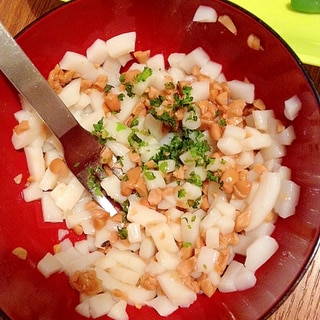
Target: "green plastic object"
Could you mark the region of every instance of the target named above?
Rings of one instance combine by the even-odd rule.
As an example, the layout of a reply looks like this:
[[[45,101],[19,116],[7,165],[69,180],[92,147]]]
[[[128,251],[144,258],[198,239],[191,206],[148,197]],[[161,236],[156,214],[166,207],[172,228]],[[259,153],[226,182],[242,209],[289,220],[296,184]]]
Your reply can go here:
[[[313,13],[320,13],[320,0],[291,0],[291,5],[292,9],[300,12]]]

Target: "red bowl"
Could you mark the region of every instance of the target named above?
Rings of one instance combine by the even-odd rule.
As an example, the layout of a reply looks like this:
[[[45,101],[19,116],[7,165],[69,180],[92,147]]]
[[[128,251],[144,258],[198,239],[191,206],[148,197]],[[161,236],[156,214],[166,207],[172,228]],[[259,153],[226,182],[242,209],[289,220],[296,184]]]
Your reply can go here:
[[[179,309],[167,319],[255,319],[268,317],[283,301],[296,285],[312,259],[318,246],[320,220],[319,216],[320,168],[318,164],[320,132],[319,98],[311,81],[298,58],[277,34],[252,15],[236,6],[221,0],[138,1],[124,0],[77,0],[55,10],[33,24],[16,38],[19,43],[45,77],[67,50],[85,53],[85,49],[97,38],[106,39],[123,32],[137,31],[137,50],[151,49],[152,54],[162,53],[166,56],[172,52],[188,52],[201,45],[213,60],[222,64],[227,79],[242,79],[246,77],[256,85],[256,97],[263,99],[268,108],[273,108],[277,117],[286,122],[283,113],[284,101],[297,93],[304,105],[298,117],[293,122],[298,137],[289,149],[283,163],[292,168],[292,179],[301,186],[300,200],[295,215],[285,220],[279,218],[273,235],[281,247],[273,257],[257,271],[257,286],[245,291],[224,294],[217,292],[211,299],[201,296],[189,309]],[[17,93],[4,77],[0,75],[1,166],[0,175],[2,186],[0,195],[1,211],[0,238],[0,306],[11,319],[83,319],[73,310],[78,302],[78,294],[72,290],[65,275],[58,274],[46,279],[36,270],[36,263],[58,242],[57,231],[63,224],[43,224],[39,202],[25,203],[21,194],[28,173],[24,153],[15,151],[11,143],[12,128],[16,123],[12,114],[20,108]],[[219,14],[228,14],[237,26],[238,32],[236,36],[228,31],[219,23],[193,23],[192,18],[199,4],[213,6]],[[162,318],[153,310],[144,306],[141,310],[128,307],[129,316],[136,319],[158,319]],[[247,46],[246,39],[251,32],[261,39],[264,51],[254,51]],[[11,252],[17,245],[26,248],[28,252],[27,261],[17,259]],[[23,184],[14,184],[13,178],[23,172]]]

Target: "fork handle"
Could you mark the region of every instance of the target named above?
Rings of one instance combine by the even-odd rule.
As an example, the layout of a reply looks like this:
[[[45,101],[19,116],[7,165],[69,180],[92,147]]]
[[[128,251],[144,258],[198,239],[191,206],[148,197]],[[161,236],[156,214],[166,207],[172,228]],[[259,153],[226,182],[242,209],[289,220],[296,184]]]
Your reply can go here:
[[[6,76],[20,93],[32,106],[42,119],[49,127],[55,135],[59,138],[62,136],[77,124],[77,122],[71,113],[62,101],[52,89],[44,78],[14,39],[0,22],[0,69]]]

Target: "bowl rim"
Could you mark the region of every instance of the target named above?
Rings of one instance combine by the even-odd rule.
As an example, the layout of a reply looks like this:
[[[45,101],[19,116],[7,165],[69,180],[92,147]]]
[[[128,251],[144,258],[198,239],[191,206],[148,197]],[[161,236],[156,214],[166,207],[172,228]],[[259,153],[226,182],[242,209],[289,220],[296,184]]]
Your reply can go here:
[[[255,14],[235,3],[228,0],[213,0],[234,8],[254,19],[266,29],[270,33],[274,35],[292,57],[294,61],[302,72],[311,89],[320,110],[320,93],[317,89],[315,84],[304,64],[297,54],[280,35],[280,34]],[[304,264],[301,265],[301,270],[297,276],[292,281],[287,290],[269,310],[266,310],[261,319],[266,320],[283,304],[292,293],[298,285],[307,272],[320,248],[320,228],[318,227],[316,234],[318,238],[312,246],[310,246],[310,252],[305,260]],[[66,6],[71,6],[76,5],[77,2],[86,1],[84,0],[72,0],[68,2],[63,2],[58,6],[41,15],[17,33],[14,37],[18,42],[20,37],[40,21],[50,15],[64,8]],[[0,319],[2,316],[4,320],[11,320],[0,307]]]

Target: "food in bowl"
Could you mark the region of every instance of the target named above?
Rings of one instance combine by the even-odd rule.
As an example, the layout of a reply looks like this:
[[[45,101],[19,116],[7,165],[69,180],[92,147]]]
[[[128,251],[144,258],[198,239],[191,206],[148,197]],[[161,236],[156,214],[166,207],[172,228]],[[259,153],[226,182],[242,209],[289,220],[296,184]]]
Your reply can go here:
[[[31,176],[29,185],[24,191],[25,199],[31,201],[41,197],[44,221],[66,221],[67,227],[87,237],[73,244],[67,239],[59,244],[38,263],[38,268],[47,278],[54,273],[64,271],[70,278],[71,285],[80,292],[81,302],[75,309],[82,315],[96,317],[104,314],[116,318],[119,313],[125,318],[127,303],[140,308],[143,304],[155,308],[160,315],[167,316],[180,307],[189,307],[196,299],[196,294],[203,293],[211,297],[217,288],[221,292],[248,289],[256,284],[255,272],[278,248],[277,242],[271,236],[277,216],[284,218],[293,215],[299,196],[299,188],[290,178],[290,169],[280,164],[286,148],[295,138],[293,126],[284,127],[254,94],[254,84],[246,80],[227,80],[222,73],[222,65],[213,61],[200,46],[187,53],[175,52],[168,56],[168,69],[162,54],[151,55],[149,50],[135,51],[135,41],[139,34],[128,32],[106,40],[98,39],[87,49],[87,57],[68,51],[49,77],[50,83],[83,126],[94,133],[105,146],[101,159],[101,167],[90,169],[92,187],[96,186],[96,192],[105,192],[122,207],[114,218],[96,205],[64,165],[62,151],[54,137],[47,138],[39,120],[27,104],[23,102],[24,110],[15,114],[20,124],[14,129],[13,141],[16,147],[25,147]],[[302,104],[297,95],[282,104],[285,115],[293,121]],[[96,172],[104,175],[100,186],[95,179]],[[40,150],[37,161],[30,160],[35,153]],[[245,260],[234,259],[236,254],[246,256]]]
[[[166,59],[173,52],[189,53],[200,46],[209,54],[212,60],[221,63],[226,79],[246,79],[255,85],[255,96],[262,99],[286,127],[293,123],[296,134],[295,142],[288,148],[282,164],[291,168],[293,180],[302,187],[295,215],[287,219],[278,219],[272,237],[279,243],[279,248],[270,259],[255,272],[257,282],[255,286],[246,290],[227,293],[215,292],[212,298],[197,294],[197,300],[188,308],[178,308],[168,319],[182,318],[225,319],[236,318],[243,319],[266,318],[278,307],[289,294],[311,261],[319,234],[318,184],[319,170],[318,162],[319,120],[319,102],[315,90],[297,59],[281,39],[251,15],[225,2],[219,0],[170,2],[170,11],[166,1],[154,2],[151,7],[147,1],[111,0],[107,2],[103,0],[77,0],[46,16],[31,26],[16,39],[46,77],[68,49],[85,55],[86,49],[98,38],[105,40],[123,32],[137,31],[136,50],[152,49],[152,54],[163,53]],[[0,286],[7,289],[0,295],[2,309],[12,318],[34,319],[40,315],[50,318],[64,318],[83,319],[73,309],[79,302],[79,292],[71,289],[64,273],[56,274],[46,279],[36,269],[37,262],[60,241],[64,234],[74,243],[84,238],[67,229],[64,223],[44,223],[39,201],[25,203],[20,194],[28,176],[23,152],[14,152],[10,140],[12,127],[16,124],[11,113],[21,108],[15,92],[1,76],[0,83],[5,90],[0,97],[3,115],[7,121],[3,124],[4,143],[2,147],[4,165],[11,174],[3,175],[3,184],[9,187],[3,189],[1,201],[4,223],[0,225],[1,233]],[[237,28],[237,35],[233,34],[220,23],[192,23],[192,17],[198,4],[212,5],[219,13],[231,17]],[[283,102],[296,94],[302,102],[302,109],[292,122],[284,118]],[[138,309],[129,305],[126,310],[129,318],[154,319],[161,318],[154,309],[146,306]],[[251,32],[259,37],[263,50],[252,50],[246,43]],[[20,260],[10,252],[19,246],[27,250],[27,260]],[[56,34],[48,38],[54,24]],[[23,173],[20,185],[12,180],[20,181],[19,173]],[[11,106],[10,113],[3,106]],[[67,245],[68,239],[59,245]],[[159,12],[163,13],[159,22]],[[155,29],[158,35],[154,40]]]

